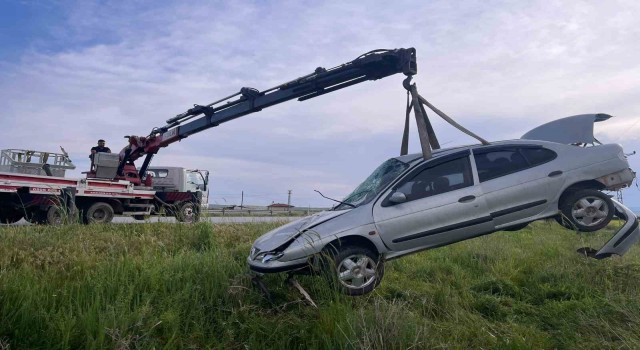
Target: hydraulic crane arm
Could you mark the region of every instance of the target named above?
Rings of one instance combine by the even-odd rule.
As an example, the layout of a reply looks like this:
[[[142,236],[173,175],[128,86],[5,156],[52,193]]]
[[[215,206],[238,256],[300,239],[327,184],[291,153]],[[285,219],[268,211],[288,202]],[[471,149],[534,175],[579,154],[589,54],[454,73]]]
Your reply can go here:
[[[142,179],[153,156],[161,148],[194,134],[220,124],[289,100],[296,99],[302,101],[366,81],[380,79],[398,73],[402,73],[410,77],[417,73],[416,52],[414,48],[390,50],[376,50],[363,54],[354,60],[333,68],[327,69],[319,67],[312,73],[261,92],[252,88],[243,88],[237,93],[207,105],[197,105],[185,112],[167,120],[165,126],[154,128],[148,137],[129,136],[129,146],[120,162],[118,174],[122,176],[124,165],[147,155],[138,175]]]

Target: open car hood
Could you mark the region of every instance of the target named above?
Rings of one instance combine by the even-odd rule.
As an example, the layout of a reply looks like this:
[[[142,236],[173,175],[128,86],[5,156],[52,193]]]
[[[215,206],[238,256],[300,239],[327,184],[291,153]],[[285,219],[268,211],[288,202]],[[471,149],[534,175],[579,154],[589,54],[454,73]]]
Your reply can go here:
[[[537,127],[523,135],[521,139],[539,140],[559,143],[564,144],[585,143],[589,144],[594,143],[600,143],[593,136],[594,123],[606,120],[612,117],[611,115],[599,113],[600,114],[584,114],[567,117],[555,120]]]

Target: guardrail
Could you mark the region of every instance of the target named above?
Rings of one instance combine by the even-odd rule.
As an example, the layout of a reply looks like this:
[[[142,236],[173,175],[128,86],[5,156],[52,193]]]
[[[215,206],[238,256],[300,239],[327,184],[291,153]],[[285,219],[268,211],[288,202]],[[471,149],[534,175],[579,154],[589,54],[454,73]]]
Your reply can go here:
[[[330,208],[293,208],[284,210],[282,209],[227,209],[223,208],[221,209],[209,209],[205,211],[208,214],[214,216],[304,216],[309,215],[329,209]]]

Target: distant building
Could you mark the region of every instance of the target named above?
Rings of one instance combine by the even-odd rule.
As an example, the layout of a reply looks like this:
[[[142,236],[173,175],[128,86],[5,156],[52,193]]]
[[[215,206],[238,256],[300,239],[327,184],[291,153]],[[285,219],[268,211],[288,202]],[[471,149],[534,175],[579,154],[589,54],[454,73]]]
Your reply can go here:
[[[274,203],[268,206],[267,205],[268,210],[279,211],[287,211],[293,208],[294,208],[294,206],[286,204],[280,203]]]

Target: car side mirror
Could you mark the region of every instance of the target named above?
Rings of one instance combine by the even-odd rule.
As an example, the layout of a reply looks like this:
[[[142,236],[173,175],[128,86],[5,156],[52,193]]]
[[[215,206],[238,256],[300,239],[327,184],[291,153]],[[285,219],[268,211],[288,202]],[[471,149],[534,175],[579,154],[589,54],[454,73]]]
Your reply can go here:
[[[389,202],[396,204],[403,203],[407,201],[407,198],[405,194],[399,191],[394,191],[389,198]]]

